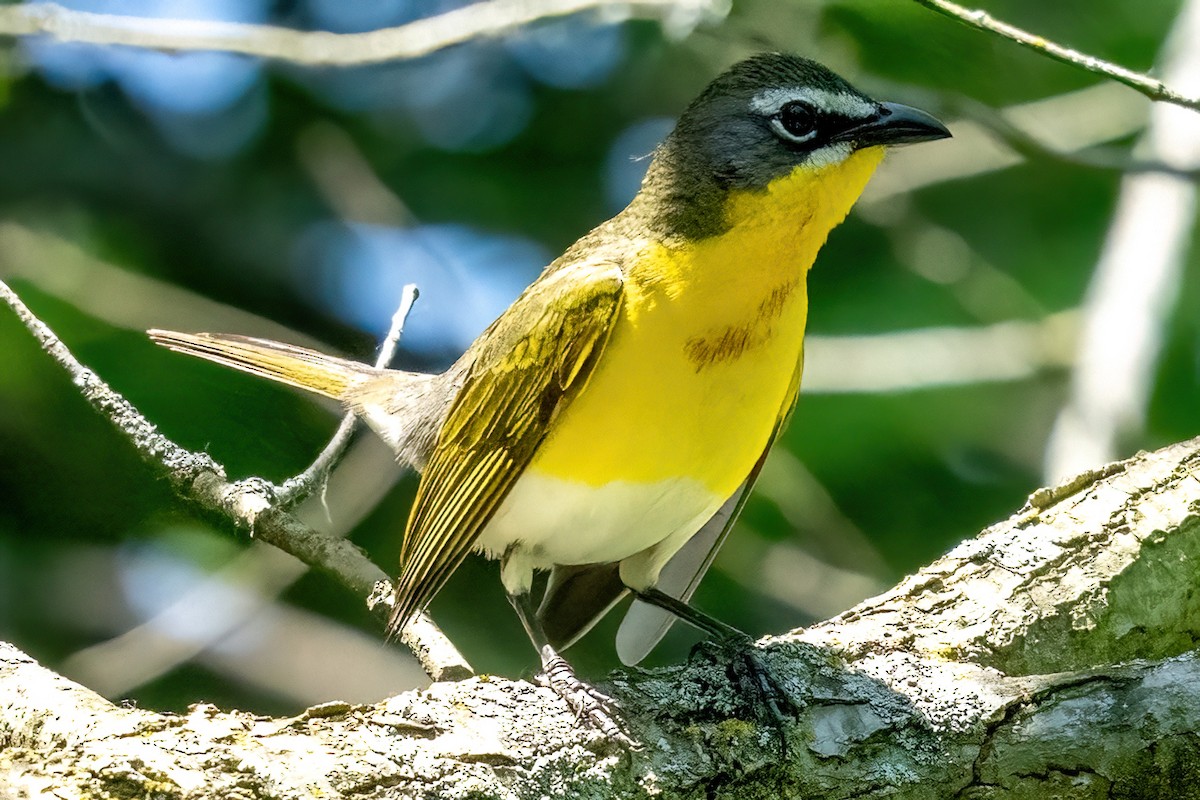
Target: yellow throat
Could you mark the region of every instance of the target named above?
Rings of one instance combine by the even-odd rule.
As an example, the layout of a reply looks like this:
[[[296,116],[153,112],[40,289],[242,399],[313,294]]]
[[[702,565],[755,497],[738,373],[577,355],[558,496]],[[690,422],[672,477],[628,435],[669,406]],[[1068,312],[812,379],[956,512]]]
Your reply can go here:
[[[800,167],[759,191],[735,191],[726,203],[727,230],[719,235],[683,243],[644,242],[627,274],[626,298],[603,356],[582,392],[563,414],[529,466],[534,473],[597,487],[614,482],[653,483],[682,477],[697,481],[719,498],[730,496],[762,453],[777,422],[791,408],[798,386],[807,304],[805,276],[831,229],[843,220],[883,157],[882,146],[858,150],[839,163],[813,168]]]

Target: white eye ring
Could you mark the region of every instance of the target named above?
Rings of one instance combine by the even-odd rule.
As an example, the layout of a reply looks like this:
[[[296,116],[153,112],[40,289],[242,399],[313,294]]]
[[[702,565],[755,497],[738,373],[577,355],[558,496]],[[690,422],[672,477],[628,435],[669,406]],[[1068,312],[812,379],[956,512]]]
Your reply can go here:
[[[788,131],[778,117],[773,117],[770,121],[771,127],[778,137],[797,144],[808,142],[816,136],[816,130],[811,130],[806,134],[802,136],[797,136]]]
[[[817,123],[816,116],[812,108],[804,102],[793,101],[785,104],[770,117],[770,124],[776,135],[785,140],[793,143],[800,144],[810,141],[817,135]]]

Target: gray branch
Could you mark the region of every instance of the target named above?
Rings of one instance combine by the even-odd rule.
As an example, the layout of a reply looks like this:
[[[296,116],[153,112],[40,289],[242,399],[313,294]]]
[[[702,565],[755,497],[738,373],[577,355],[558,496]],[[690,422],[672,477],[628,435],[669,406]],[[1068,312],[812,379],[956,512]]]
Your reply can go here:
[[[276,26],[207,20],[159,19],[78,11],[53,3],[27,3],[0,7],[0,35],[19,36],[46,35],[57,41],[128,46],[169,51],[222,51],[279,60],[310,66],[351,66],[420,57],[474,39],[502,35],[539,20],[592,11],[609,20],[646,18],[662,20],[669,29],[680,32],[689,30],[702,20],[722,16],[725,5],[717,0],[487,0],[395,27],[359,33],[296,30]]]
[[[788,696],[787,751],[732,678],[728,656],[700,651],[686,664],[655,671],[629,670],[612,675],[604,688],[617,698],[638,751],[626,752],[579,725],[565,705],[544,687],[495,677],[440,683],[365,706],[330,701],[293,718],[273,719],[201,705],[182,716],[119,708],[44,669],[13,648],[0,649],[0,784],[31,796],[53,787],[59,796],[216,796],[442,798],[641,797],[1000,798],[1182,797],[1200,780],[1200,662],[1192,648],[1200,632],[1195,565],[1200,557],[1200,438],[1078,476],[1059,487],[1037,491],[1014,517],[994,525],[886,593],[824,623],[760,641],[761,655]]]
[[[1060,44],[1041,36],[998,19],[981,9],[968,8],[948,0],[914,0],[919,4],[975,29],[997,35],[1054,60],[1103,76],[1134,89],[1150,99],[1200,111],[1200,97],[1179,92],[1153,77]]]
[[[387,583],[387,575],[351,542],[317,532],[281,507],[278,487],[259,477],[230,482],[223,467],[208,455],[187,450],[162,434],[135,407],[75,358],[63,342],[25,306],[18,296],[0,280],[0,301],[8,305],[49,355],[68,373],[84,399],[125,436],[145,463],[168,480],[179,496],[206,511],[215,512],[236,527],[250,530],[255,536],[329,575],[365,600],[378,592],[377,585]],[[454,679],[473,674],[469,664],[434,624],[422,615],[402,633],[402,641],[409,645],[428,674],[436,680]],[[317,476],[337,458],[337,447],[315,463]],[[315,478],[293,490],[292,495],[315,487]],[[408,311],[413,295],[407,291],[400,311]],[[386,618],[387,607],[375,604],[379,616]],[[392,330],[397,330],[403,319],[398,316]],[[392,348],[386,344],[382,356]]]
[[[486,0],[396,27],[358,33],[295,30],[277,26],[208,20],[160,19],[77,11],[51,2],[0,6],[0,36],[48,36],[57,41],[126,46],[169,51],[224,51],[312,66],[351,66],[420,57],[470,40],[501,35],[541,20],[593,11],[608,21],[635,18],[659,19],[676,36],[691,30],[703,21],[720,19],[728,12],[727,4],[718,0]],[[1151,99],[1200,110],[1200,98],[1176,91],[1156,78],[1065,46],[997,19],[983,10],[967,8],[947,0],[915,0],[922,5],[976,29],[996,34],[1048,57],[1106,77],[1137,90]]]

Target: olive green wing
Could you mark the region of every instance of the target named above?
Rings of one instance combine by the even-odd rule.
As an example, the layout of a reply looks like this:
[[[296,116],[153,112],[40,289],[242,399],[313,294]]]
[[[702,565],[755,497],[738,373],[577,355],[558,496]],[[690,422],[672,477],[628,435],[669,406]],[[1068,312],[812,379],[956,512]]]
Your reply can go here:
[[[543,274],[478,340],[466,357],[471,362],[463,386],[450,408],[420,482],[406,530],[389,629],[396,633],[433,598],[465,557],[546,436],[552,419],[583,387],[607,341],[624,292],[620,269],[612,263],[567,264]]]
[[[685,602],[689,600],[739,517],[772,446],[789,422],[797,401],[803,365],[802,353],[786,397],[766,446],[747,477],[734,493],[697,533],[686,542],[664,567],[656,584],[657,588]],[[635,599],[621,623],[616,641],[618,656],[625,665],[635,665],[645,658],[665,635],[676,619],[670,612]]]

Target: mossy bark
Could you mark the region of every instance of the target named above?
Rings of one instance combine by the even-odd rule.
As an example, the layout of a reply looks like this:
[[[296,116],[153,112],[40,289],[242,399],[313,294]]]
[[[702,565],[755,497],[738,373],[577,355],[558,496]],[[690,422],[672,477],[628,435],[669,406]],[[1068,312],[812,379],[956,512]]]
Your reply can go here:
[[[580,726],[553,693],[525,682],[482,677],[441,683],[366,707],[330,702],[291,719],[272,719],[201,705],[183,717],[122,708],[43,669],[11,646],[0,650],[0,787],[16,798],[53,790],[58,797],[380,797],[953,798],[1200,798],[1200,662],[1193,649],[1200,627],[1200,438],[1136,457],[1033,494],[1027,506],[885,593],[823,624],[762,640],[758,654],[787,696],[785,744],[755,699],[738,690],[738,658],[701,650],[689,663],[661,670],[616,672],[606,687],[622,704],[625,724],[642,749],[630,753]]]

